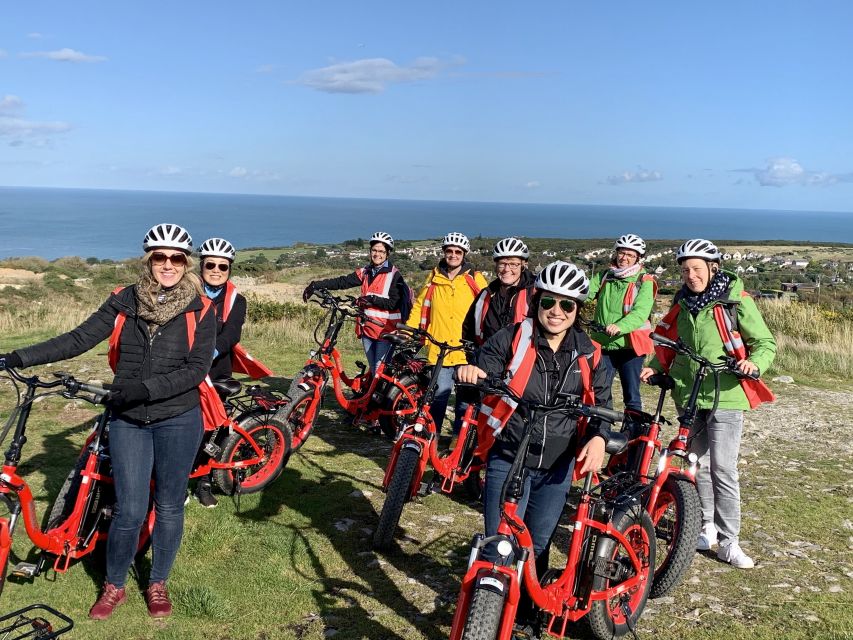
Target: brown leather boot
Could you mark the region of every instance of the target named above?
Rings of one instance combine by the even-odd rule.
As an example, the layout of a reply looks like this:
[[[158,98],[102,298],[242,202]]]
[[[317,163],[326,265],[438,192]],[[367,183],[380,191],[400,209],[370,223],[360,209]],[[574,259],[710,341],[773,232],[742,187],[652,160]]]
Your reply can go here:
[[[157,582],[151,584],[145,592],[145,598],[150,616],[156,618],[164,618],[170,616],[172,612],[172,605],[164,582]]]
[[[99,598],[89,611],[89,619],[102,620],[109,618],[117,607],[125,602],[127,598],[125,588],[119,588],[110,583],[105,583],[103,590]]]

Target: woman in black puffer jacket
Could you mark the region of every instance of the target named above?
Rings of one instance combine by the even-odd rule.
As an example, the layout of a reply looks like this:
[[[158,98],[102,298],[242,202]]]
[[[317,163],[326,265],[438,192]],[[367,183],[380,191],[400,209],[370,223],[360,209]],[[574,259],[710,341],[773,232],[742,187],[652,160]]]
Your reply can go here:
[[[26,367],[70,358],[84,353],[109,338],[115,378],[104,401],[113,411],[109,429],[111,459],[117,499],[107,545],[107,575],[103,592],[88,614],[94,619],[105,619],[126,600],[125,583],[147,512],[152,472],[155,481],[154,498],[156,517],[152,538],[152,569],[145,597],[151,617],[163,618],[171,614],[172,607],[165,584],[180,545],[184,519],[184,503],[188,478],[203,432],[199,388],[211,365],[216,340],[216,318],[202,292],[199,278],[190,272],[191,237],[181,226],[162,223],[149,230],[143,242],[143,270],[136,284],[114,292],[102,306],[76,329],[45,342],[1,356],[9,366]]]

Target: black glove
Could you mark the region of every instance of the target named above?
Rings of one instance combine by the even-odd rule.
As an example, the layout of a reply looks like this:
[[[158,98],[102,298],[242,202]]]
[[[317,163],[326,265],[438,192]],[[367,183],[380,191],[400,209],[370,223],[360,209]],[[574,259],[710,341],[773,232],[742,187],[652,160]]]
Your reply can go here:
[[[302,294],[303,302],[307,302],[313,293],[316,287],[315,281],[311,281],[305,288]]]
[[[19,355],[15,351],[8,353],[0,354],[0,370],[3,370],[7,368],[19,368],[23,367],[23,363]]]
[[[103,404],[115,409],[141,403],[149,398],[149,392],[146,386],[141,382],[131,382],[128,383],[108,385],[109,392],[102,400]]]
[[[360,309],[364,309],[373,305],[373,299],[372,301],[373,296],[370,295],[366,296],[362,296],[356,299],[356,306]]]

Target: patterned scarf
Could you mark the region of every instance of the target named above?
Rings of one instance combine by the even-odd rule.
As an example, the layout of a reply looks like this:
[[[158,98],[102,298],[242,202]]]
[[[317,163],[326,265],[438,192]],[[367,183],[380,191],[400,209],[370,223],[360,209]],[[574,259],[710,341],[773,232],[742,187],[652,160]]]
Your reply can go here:
[[[608,270],[610,275],[618,279],[622,279],[636,275],[642,269],[642,265],[639,263],[622,268],[616,267],[612,267]]]
[[[140,277],[136,285],[137,315],[149,324],[149,333],[153,336],[157,329],[184,311],[189,304],[198,294],[191,278],[184,277],[174,286],[165,290],[157,281],[150,272],[145,271]]]
[[[723,294],[727,291],[731,282],[732,278],[721,270],[718,271],[704,291],[699,293],[694,293],[685,285],[681,288],[680,296],[684,301],[687,308],[694,317],[708,304],[722,298]]]

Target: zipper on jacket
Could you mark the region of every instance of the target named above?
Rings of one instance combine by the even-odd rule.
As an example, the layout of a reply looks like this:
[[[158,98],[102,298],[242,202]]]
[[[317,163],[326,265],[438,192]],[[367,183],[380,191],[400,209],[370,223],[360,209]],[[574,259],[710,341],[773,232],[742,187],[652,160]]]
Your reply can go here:
[[[550,373],[544,358],[541,353],[537,351],[537,357],[541,359],[543,368],[545,373],[545,403],[547,404],[549,400],[549,389]],[[546,441],[547,423],[548,416],[546,415],[543,421],[543,425],[542,429],[543,431],[540,454],[536,468],[541,469],[544,457],[544,450]],[[556,364],[556,356],[554,359]]]

